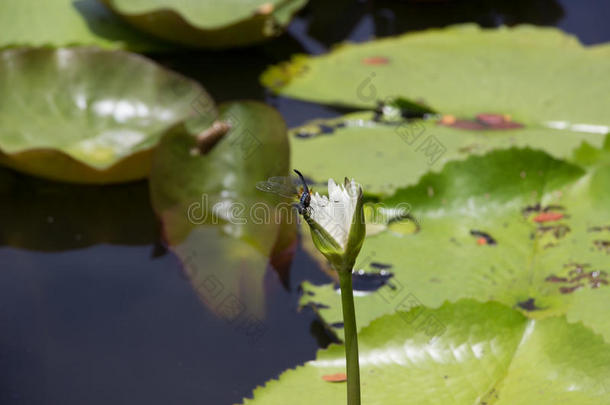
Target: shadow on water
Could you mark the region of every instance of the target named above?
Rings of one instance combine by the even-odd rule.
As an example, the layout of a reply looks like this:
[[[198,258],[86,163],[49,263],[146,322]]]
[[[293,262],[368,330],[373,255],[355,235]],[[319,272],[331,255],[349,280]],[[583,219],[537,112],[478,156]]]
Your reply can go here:
[[[208,309],[202,302],[174,254],[150,254],[160,249],[158,226],[149,203],[147,182],[113,186],[76,186],[37,179],[0,169],[1,240],[0,251],[0,323],[2,330],[0,337],[0,404],[34,404],[53,403],[76,404],[140,403],[159,404],[233,403],[250,394],[253,388],[287,369],[314,357],[318,346],[324,344],[324,336],[311,327],[317,319],[311,310],[297,311],[298,285],[305,279],[324,283],[327,279],[303,251],[297,251],[291,279],[286,287],[274,271],[268,270],[264,277],[265,307],[255,339],[237,325]]]
[[[123,185],[109,186],[84,186],[48,181],[27,176],[5,169],[0,170],[0,245],[38,251],[58,251],[84,248],[99,244],[124,245],[154,245],[160,239],[155,216],[149,204],[148,185],[145,181]]]
[[[307,34],[327,48],[347,38],[354,41],[364,41],[376,37],[383,37],[423,29],[444,27],[453,24],[473,22],[483,27],[495,27],[501,25],[513,25],[526,23],[540,25],[554,25],[564,16],[563,7],[555,0],[467,0],[405,1],[399,2],[391,0],[354,2],[347,0],[328,2],[324,0],[312,0],[303,18],[308,21]]]
[[[150,246],[123,247],[103,245],[52,254],[0,248],[2,267],[0,274],[0,356],[3,366],[0,370],[0,404],[107,404],[111,403],[184,404],[235,404],[256,386],[289,368],[314,357],[320,337],[312,337],[311,324],[317,320],[311,310],[296,311],[296,286],[304,277],[318,279],[321,273],[304,257],[299,258],[299,278],[294,280],[291,292],[285,290],[273,272],[266,275],[267,308],[262,323],[262,332],[254,341],[225,319],[214,315],[204,307],[189,281],[183,277],[179,262],[172,254],[156,259],[150,258]]]
[[[151,38],[148,34],[137,31],[112,13],[108,7],[97,0],[73,0],[71,4],[74,9],[83,19],[86,23],[89,29],[98,36],[113,41],[124,41],[125,37],[130,38],[129,42],[133,49],[142,49],[142,46],[149,43],[159,43],[160,47],[169,47],[172,45],[163,45],[160,40]]]
[[[240,49],[208,52],[184,51],[174,54],[159,53],[150,56],[162,65],[199,81],[213,97],[216,102],[221,102],[240,99],[248,99],[266,102],[278,109],[290,127],[299,125],[310,119],[319,118],[331,118],[341,115],[350,111],[282,97],[273,95],[260,84],[259,77],[268,66],[289,60],[292,55],[306,52],[300,41],[291,35],[285,34],[270,43],[255,47]]]

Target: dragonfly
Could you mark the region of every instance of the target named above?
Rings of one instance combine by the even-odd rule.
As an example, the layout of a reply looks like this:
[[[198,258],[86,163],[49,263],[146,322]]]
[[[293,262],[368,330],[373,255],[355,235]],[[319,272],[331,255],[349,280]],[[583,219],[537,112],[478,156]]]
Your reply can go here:
[[[274,193],[287,198],[297,198],[298,202],[294,204],[300,214],[302,215],[309,211],[311,198],[311,192],[302,174],[298,170],[294,169],[297,176],[274,176],[265,181],[258,182],[255,187],[261,191]]]

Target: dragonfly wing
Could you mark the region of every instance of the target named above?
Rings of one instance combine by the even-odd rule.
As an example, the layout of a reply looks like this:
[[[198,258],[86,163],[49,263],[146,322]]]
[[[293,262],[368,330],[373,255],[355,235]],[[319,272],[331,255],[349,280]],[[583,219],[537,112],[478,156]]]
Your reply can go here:
[[[282,196],[288,198],[293,198],[297,196],[297,190],[290,178],[276,177],[278,178],[271,178],[266,181],[256,183],[256,188],[261,191],[274,193]]]

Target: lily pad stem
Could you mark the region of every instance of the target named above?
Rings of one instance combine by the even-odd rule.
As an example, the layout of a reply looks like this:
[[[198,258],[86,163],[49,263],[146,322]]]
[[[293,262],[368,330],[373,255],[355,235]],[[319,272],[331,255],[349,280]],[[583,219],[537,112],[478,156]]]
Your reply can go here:
[[[353,295],[352,278],[352,266],[350,265],[338,271],[340,283],[344,325],[345,341],[346,366],[347,372],[347,405],[361,405],[360,394],[360,383],[359,360],[356,321]]]

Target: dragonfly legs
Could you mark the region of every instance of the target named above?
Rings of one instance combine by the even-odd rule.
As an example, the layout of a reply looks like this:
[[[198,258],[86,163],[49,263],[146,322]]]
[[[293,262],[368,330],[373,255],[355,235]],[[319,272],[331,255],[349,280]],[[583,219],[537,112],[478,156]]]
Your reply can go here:
[[[301,202],[297,202],[292,204],[297,210],[300,215],[309,215],[310,213],[310,207],[308,206],[304,206]]]

